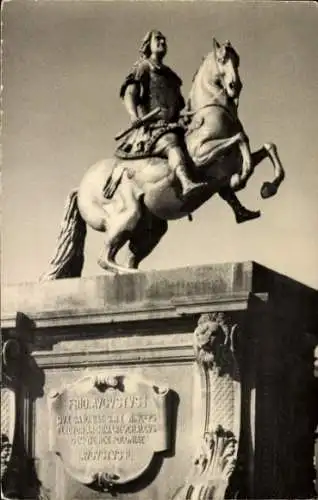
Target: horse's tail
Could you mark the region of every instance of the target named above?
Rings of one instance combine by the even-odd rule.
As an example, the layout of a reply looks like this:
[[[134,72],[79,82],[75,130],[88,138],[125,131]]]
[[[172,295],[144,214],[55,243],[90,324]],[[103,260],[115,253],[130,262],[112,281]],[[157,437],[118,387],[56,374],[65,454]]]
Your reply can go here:
[[[48,271],[40,277],[40,281],[53,280],[63,278],[80,277],[84,262],[84,246],[86,235],[86,224],[79,212],[77,201],[77,188],[68,195],[56,249],[53,257],[50,262]]]

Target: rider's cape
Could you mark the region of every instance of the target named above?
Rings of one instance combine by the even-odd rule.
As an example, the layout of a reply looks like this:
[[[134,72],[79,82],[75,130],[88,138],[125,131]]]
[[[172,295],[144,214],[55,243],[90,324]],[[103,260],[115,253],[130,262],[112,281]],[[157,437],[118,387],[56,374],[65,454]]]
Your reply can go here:
[[[144,158],[155,154],[155,146],[159,138],[169,131],[184,136],[184,128],[178,123],[180,111],[186,105],[180,90],[182,83],[181,79],[168,67],[164,65],[159,67],[154,65],[149,59],[140,59],[134,66],[132,70],[126,78],[120,89],[120,97],[124,98],[127,87],[132,84],[136,85],[138,90],[137,105],[142,109],[144,114],[148,113],[160,106],[161,111],[152,122],[145,124],[129,133],[117,149],[115,155],[120,158],[126,158],[130,159],[139,158]]]

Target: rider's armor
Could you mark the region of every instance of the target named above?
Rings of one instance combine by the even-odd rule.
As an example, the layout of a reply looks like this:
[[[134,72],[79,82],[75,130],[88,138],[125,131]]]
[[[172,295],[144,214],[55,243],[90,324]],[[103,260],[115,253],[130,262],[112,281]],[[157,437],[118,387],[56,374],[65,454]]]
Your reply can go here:
[[[141,109],[144,115],[160,107],[160,111],[152,121],[132,131],[119,146],[116,152],[116,156],[123,158],[137,158],[150,156],[159,154],[155,147],[158,140],[166,133],[171,132],[182,138],[184,133],[183,127],[178,123],[180,111],[185,105],[180,89],[182,81],[171,69],[164,65],[157,67],[149,59],[143,59],[135,64],[132,71],[127,77],[120,90],[120,95],[123,99],[127,88],[131,84],[136,84],[138,88],[138,102],[136,103]]]

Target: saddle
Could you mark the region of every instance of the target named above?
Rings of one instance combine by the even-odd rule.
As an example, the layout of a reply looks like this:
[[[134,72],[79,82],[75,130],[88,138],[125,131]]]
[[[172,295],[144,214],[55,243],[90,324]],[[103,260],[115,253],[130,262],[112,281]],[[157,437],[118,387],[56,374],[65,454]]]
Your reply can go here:
[[[183,137],[186,129],[182,123],[169,123],[163,120],[158,120],[154,123],[144,125],[131,131],[124,140],[117,148],[114,155],[115,159],[112,172],[103,189],[103,193],[106,199],[111,199],[121,181],[125,168],[122,164],[122,160],[134,160],[158,157],[162,157],[156,153],[155,146],[158,140],[167,133],[173,132]]]

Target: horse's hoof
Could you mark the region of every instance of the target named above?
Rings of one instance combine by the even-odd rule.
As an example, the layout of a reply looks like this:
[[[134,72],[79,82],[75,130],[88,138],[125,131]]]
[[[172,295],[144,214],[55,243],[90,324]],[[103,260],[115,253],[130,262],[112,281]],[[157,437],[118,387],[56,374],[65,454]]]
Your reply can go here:
[[[271,197],[277,193],[277,188],[275,185],[275,184],[268,182],[264,182],[261,189],[261,197],[264,199]]]
[[[120,274],[135,273],[139,272],[138,269],[132,268],[127,268],[123,266],[121,266],[115,263],[106,261],[102,257],[98,259],[98,263],[100,267],[112,275],[116,274]]]
[[[99,258],[97,262],[98,262],[98,264],[103,270],[108,271],[108,272],[113,274],[114,272],[114,271],[109,265],[107,261],[102,258]]]
[[[277,149],[276,144],[269,142],[264,144],[264,148],[265,148],[267,152],[274,151],[272,152],[277,153]]]

